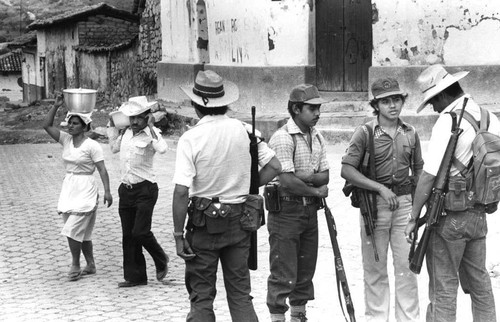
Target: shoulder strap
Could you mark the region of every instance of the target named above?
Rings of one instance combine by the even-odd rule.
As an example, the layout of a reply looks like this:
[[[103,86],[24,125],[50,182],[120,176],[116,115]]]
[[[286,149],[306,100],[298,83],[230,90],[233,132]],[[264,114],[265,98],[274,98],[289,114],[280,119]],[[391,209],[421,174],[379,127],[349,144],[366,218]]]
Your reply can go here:
[[[480,106],[481,114],[480,125],[480,129],[483,130],[487,131],[489,127],[490,121],[490,116],[489,112],[485,109],[481,107]]]

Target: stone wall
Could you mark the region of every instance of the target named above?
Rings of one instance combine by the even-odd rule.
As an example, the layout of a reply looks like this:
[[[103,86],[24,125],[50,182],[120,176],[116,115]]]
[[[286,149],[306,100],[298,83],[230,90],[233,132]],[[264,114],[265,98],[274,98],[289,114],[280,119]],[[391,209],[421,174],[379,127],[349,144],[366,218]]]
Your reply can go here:
[[[110,17],[106,17],[102,15],[95,16],[90,16],[86,21],[78,22],[78,29],[79,45],[87,45],[106,46],[127,41],[139,33],[139,29],[136,23]]]
[[[157,62],[161,60],[162,53],[161,42],[161,28],[160,5],[160,0],[147,0],[144,11],[142,13],[140,24],[138,56],[139,56],[140,74],[139,91],[144,95],[152,95],[157,93]]]

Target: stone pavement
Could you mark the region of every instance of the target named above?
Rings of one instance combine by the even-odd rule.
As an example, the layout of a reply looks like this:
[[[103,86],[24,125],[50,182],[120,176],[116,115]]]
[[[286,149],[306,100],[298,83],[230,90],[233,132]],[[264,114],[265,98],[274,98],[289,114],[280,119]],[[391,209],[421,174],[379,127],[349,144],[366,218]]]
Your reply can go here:
[[[149,285],[127,289],[117,289],[117,283],[122,280],[121,228],[117,210],[118,200],[117,190],[119,169],[117,156],[111,154],[107,146],[103,145],[107,167],[110,174],[114,203],[109,209],[100,204],[93,240],[97,269],[97,275],[85,277],[75,282],[67,282],[66,277],[71,260],[66,239],[60,235],[61,221],[55,210],[64,172],[60,158],[61,147],[57,144],[21,145],[0,145],[0,321],[184,321],[189,308],[189,302],[183,281],[184,262],[175,255],[175,247],[172,235],[171,201],[173,189],[171,182],[174,166],[175,144],[171,143],[171,150],[165,155],[158,156],[156,163],[160,193],[153,220],[153,232],[170,257],[170,271],[165,284],[155,281],[153,260],[147,255]],[[357,211],[350,207],[349,200],[341,194],[343,182],[340,177],[340,159],[346,146],[330,145],[328,153],[331,168],[330,196],[327,201],[337,222],[339,242],[358,321],[364,321],[363,287],[359,240],[359,228]],[[322,210],[319,214],[320,230],[320,246],[317,272],[315,276],[316,299],[308,305],[308,316],[310,322],[343,320],[337,293],[334,270],[333,254]],[[268,271],[268,257],[267,231],[265,227],[259,229],[259,270],[251,272],[254,302],[260,321],[269,321],[269,316],[265,302]],[[488,253],[488,268],[499,272],[500,255],[497,246],[500,236],[500,212],[489,216]],[[218,282],[218,295],[215,303],[216,321],[230,321],[221,275]],[[469,298],[459,292],[459,321],[471,321]],[[420,285],[421,313],[425,316],[427,289],[427,275],[424,267],[419,277]],[[500,301],[500,277],[492,278],[497,302]]]

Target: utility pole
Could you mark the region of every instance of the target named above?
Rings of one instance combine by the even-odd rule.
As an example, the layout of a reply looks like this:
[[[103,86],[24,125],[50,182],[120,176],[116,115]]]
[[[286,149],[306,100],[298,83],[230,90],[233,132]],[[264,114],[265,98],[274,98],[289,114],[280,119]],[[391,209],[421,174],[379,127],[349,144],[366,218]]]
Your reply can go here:
[[[22,11],[23,9],[22,0],[20,0],[20,7],[19,24],[19,35],[22,35]]]

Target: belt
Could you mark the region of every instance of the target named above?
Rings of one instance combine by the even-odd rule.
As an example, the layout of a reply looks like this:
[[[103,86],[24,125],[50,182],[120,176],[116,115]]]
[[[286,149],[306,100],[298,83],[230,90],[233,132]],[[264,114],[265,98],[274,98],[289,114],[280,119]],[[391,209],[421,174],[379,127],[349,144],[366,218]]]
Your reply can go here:
[[[398,196],[400,196],[410,194],[412,193],[413,185],[411,184],[397,185],[393,185],[383,184],[392,191]]]
[[[134,184],[122,183],[122,184],[125,188],[130,189],[128,190],[134,189],[148,183],[152,183],[150,181],[144,180],[144,181]]]
[[[301,204],[306,205],[319,204],[319,198],[315,197],[309,197],[291,196],[280,196],[280,200],[294,202],[303,203]]]

